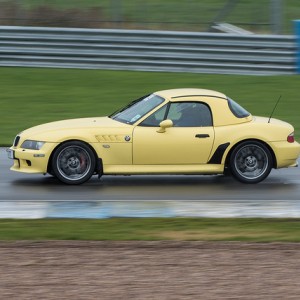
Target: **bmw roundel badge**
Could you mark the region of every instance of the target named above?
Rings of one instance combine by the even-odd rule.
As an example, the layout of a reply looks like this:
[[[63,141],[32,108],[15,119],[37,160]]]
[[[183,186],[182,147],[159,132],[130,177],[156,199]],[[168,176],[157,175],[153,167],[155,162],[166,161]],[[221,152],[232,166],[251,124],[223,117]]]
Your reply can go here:
[[[125,141],[129,142],[131,140],[130,136],[126,135],[128,136],[125,136],[124,140],[125,138]]]

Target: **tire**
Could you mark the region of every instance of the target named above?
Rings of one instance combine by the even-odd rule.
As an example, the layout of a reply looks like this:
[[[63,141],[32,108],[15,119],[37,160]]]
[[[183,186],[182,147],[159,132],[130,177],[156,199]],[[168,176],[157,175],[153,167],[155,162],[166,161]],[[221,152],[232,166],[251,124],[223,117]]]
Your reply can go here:
[[[273,166],[273,159],[270,151],[263,143],[255,141],[245,141],[240,144],[235,148],[231,154],[230,159],[230,169],[234,177],[241,182],[246,183],[256,183],[260,182],[266,178],[269,174]]]
[[[54,175],[53,171],[48,171],[48,174],[53,177],[56,178],[55,173]]]
[[[72,185],[76,185],[81,184],[89,180],[94,173],[96,164],[96,159],[94,154],[90,147],[88,147],[85,143],[77,141],[72,141],[61,144],[54,152],[51,164],[52,164],[52,171],[55,177],[57,177],[61,182]]]

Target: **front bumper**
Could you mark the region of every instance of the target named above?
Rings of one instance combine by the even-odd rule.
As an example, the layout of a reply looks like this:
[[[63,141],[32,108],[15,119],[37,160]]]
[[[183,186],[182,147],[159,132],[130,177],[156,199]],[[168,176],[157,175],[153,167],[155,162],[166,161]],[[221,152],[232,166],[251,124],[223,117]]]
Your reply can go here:
[[[13,159],[13,165],[10,169],[14,171],[28,173],[47,173],[48,163],[50,156],[52,152],[59,143],[45,143],[41,150],[32,150],[13,147],[8,149],[8,157]]]

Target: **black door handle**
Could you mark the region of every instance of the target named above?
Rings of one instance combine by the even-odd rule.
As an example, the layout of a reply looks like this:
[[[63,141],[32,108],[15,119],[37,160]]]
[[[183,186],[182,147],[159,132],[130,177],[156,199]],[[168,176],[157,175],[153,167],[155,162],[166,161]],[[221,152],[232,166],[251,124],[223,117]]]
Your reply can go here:
[[[208,138],[209,136],[209,134],[197,134],[196,133],[195,138]]]

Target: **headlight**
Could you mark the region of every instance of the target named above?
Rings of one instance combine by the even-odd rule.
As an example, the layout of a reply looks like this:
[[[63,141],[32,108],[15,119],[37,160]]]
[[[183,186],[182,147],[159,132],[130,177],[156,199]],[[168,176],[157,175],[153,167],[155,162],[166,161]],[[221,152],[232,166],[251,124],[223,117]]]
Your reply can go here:
[[[22,143],[21,148],[25,149],[40,150],[45,143],[45,142],[40,141],[26,140]]]

